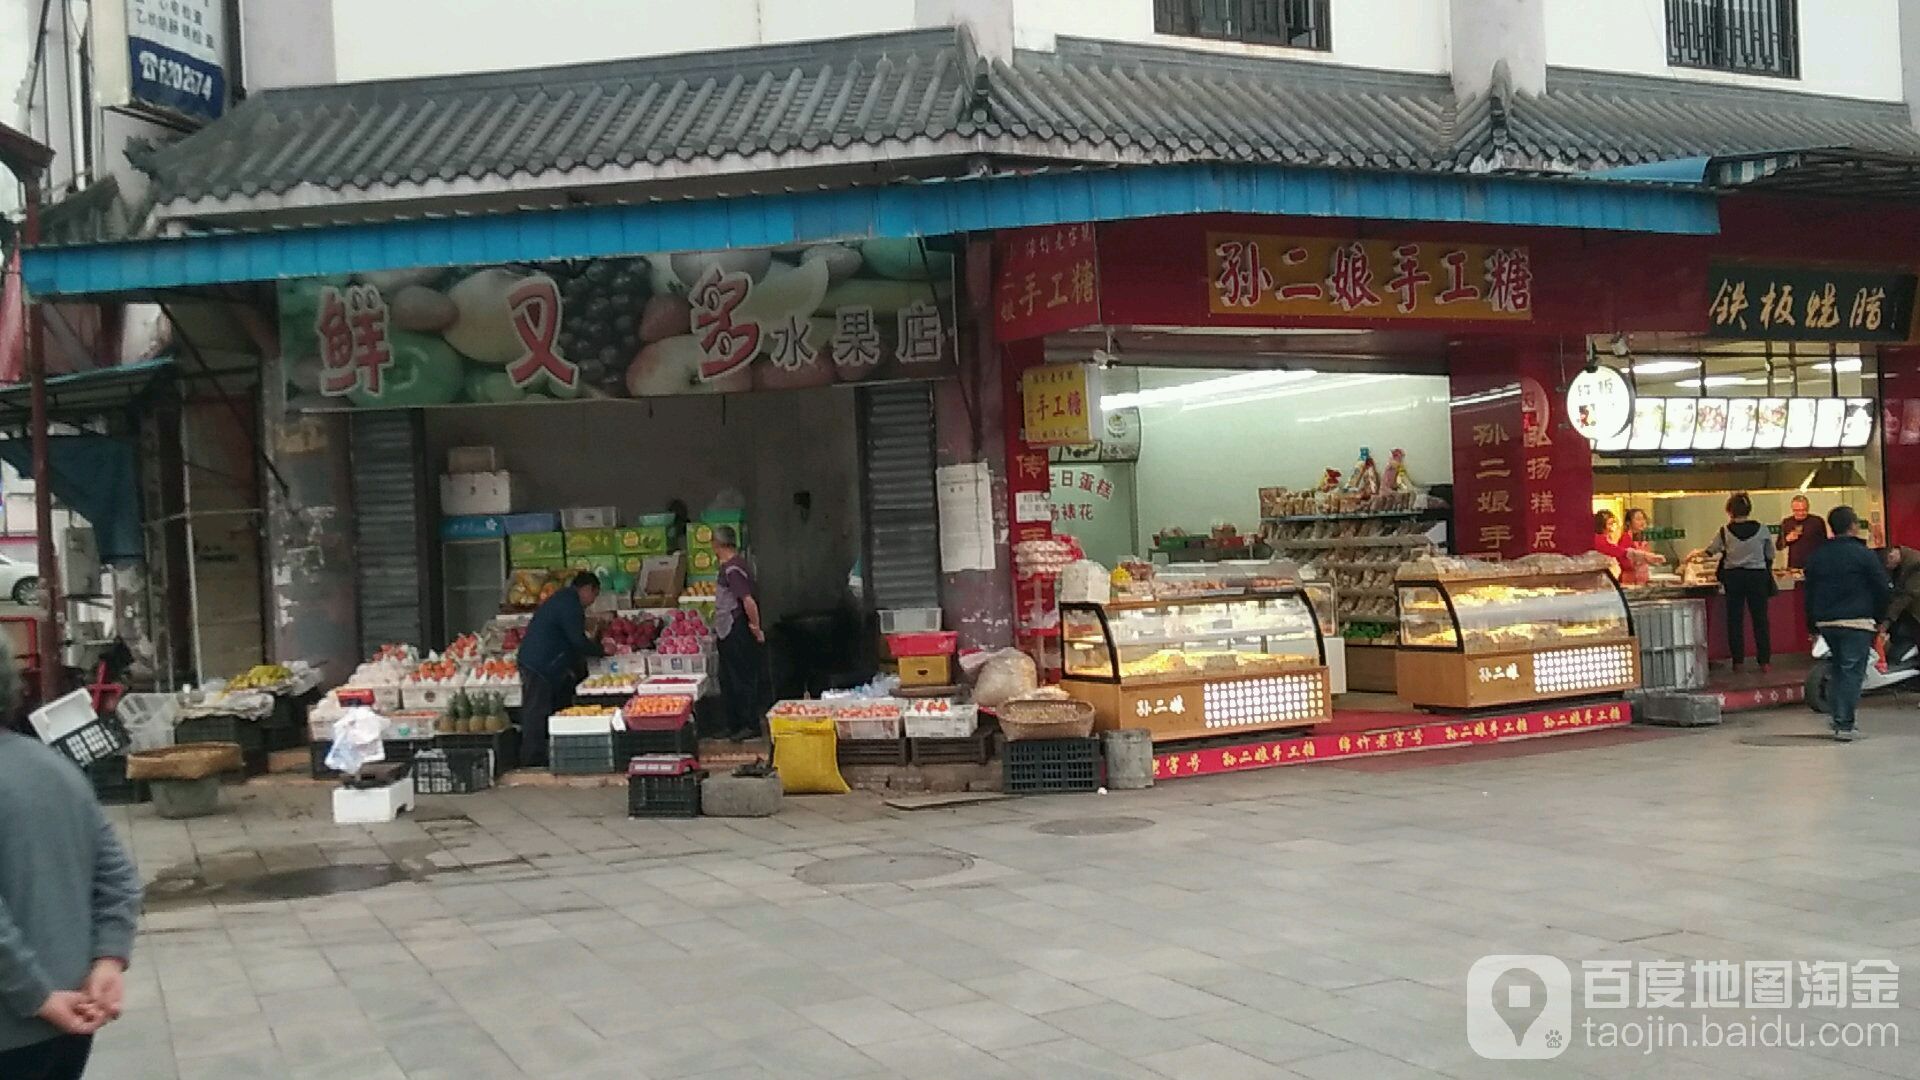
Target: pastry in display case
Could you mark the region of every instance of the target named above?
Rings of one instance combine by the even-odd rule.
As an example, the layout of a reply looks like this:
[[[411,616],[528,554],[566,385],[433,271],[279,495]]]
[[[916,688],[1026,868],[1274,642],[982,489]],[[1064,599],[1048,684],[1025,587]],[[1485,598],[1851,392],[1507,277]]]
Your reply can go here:
[[[1396,675],[1401,696],[1414,704],[1443,708],[1469,708],[1627,690],[1638,685],[1638,657],[1625,596],[1609,571],[1607,557],[1591,553],[1581,556],[1538,555],[1500,564],[1452,557],[1422,560],[1401,568],[1397,584],[1401,636]]]
[[[1097,729],[1148,728],[1157,741],[1309,726],[1330,717],[1330,699],[1321,628],[1310,599],[1301,589],[1287,589],[1222,597],[1186,597],[1105,604],[1061,604],[1064,691],[1096,707]]]

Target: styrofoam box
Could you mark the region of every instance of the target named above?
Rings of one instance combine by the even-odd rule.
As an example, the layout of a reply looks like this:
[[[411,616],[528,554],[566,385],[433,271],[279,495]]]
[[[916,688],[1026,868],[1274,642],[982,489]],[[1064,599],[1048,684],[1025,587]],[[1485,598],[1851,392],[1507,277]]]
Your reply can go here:
[[[910,711],[904,716],[905,735],[909,738],[964,738],[975,734],[978,726],[978,707],[971,704],[955,704],[949,713],[941,715],[916,715]]]
[[[605,529],[616,528],[618,524],[618,511],[615,506],[568,508],[561,510],[562,530]]]
[[[382,734],[382,739],[407,740],[416,740],[434,737],[436,733],[436,724],[430,720],[410,718],[388,719]]]
[[[333,814],[336,824],[374,824],[394,821],[401,811],[411,811],[415,808],[416,798],[413,776],[408,775],[395,783],[378,788],[356,789],[343,786],[334,788],[333,797]]]
[[[902,720],[897,717],[835,718],[836,735],[839,740],[848,741],[897,739],[901,736]]]
[[[713,689],[713,679],[709,676],[683,676],[696,681],[688,683],[669,683],[649,681],[641,684],[635,691],[635,695],[678,695],[691,696],[697,699],[707,696]]]
[[[589,662],[588,669],[589,675],[633,675],[643,677],[649,673],[651,658],[653,654],[650,650],[635,653],[597,658]]]
[[[717,670],[717,654],[711,647],[693,654],[680,654],[654,653],[649,663],[650,673],[654,675],[711,675]]]
[[[43,742],[51,743],[97,720],[89,690],[80,689],[63,696],[31,712],[30,721]]]
[[[498,471],[501,467],[497,450],[494,446],[466,446],[448,448],[446,473],[453,474],[488,473]]]
[[[942,608],[929,608],[882,609],[878,612],[881,635],[904,633],[938,632],[942,628]]]
[[[549,718],[549,736],[598,735],[614,731],[619,719],[617,712],[600,716],[569,716],[555,715]]]
[[[450,706],[453,697],[464,688],[455,684],[408,683],[401,686],[401,704],[404,709],[444,711]]]
[[[441,513],[452,516],[509,514],[515,512],[518,492],[515,478],[506,471],[448,474],[440,477]]]

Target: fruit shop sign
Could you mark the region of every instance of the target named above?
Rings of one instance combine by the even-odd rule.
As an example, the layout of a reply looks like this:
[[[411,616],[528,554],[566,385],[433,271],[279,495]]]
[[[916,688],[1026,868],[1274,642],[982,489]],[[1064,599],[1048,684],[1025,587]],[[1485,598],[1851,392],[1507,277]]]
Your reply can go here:
[[[744,250],[462,269],[424,269],[283,282],[278,291],[290,404],[297,408],[390,408],[550,399],[630,398],[804,388],[950,375],[955,365],[953,259],[913,241],[872,241],[780,251]]]

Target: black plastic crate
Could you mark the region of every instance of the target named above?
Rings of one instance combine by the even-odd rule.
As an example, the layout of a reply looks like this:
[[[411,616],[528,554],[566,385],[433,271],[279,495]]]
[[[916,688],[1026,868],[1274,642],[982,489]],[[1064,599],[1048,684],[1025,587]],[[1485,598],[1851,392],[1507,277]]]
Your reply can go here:
[[[616,761],[623,763],[636,756],[651,754],[677,754],[698,755],[698,738],[695,726],[691,721],[673,729],[614,732]]]
[[[904,738],[837,740],[836,754],[838,764],[852,766],[894,766],[908,764],[908,742]]]
[[[615,772],[615,749],[613,732],[602,734],[549,736],[549,770],[557,775],[609,774]]]
[[[312,778],[319,780],[338,778],[341,774],[325,765],[325,760],[331,748],[331,743],[326,741],[309,743],[309,772]]]
[[[218,742],[237,744],[243,752],[269,749],[265,722],[230,716],[206,716],[181,719],[175,725],[175,744]]]
[[[1100,740],[1096,738],[1009,741],[1004,748],[1003,789],[1008,794],[1040,794],[1094,792],[1104,784],[1104,767]]]
[[[99,802],[105,805],[132,805],[150,801],[150,789],[144,781],[131,781],[127,775],[127,759],[123,754],[103,758],[82,767],[87,776]]]
[[[977,732],[973,735],[959,738],[909,738],[910,758],[914,765],[964,764],[984,764],[991,760],[994,733],[990,730]]]
[[[498,777],[519,766],[521,739],[521,731],[516,728],[510,727],[500,732],[483,734],[440,733],[434,737],[434,746],[439,749],[482,750],[490,753],[492,775]]]
[[[697,770],[676,776],[628,775],[628,811],[630,817],[665,818],[690,818],[700,816],[701,783],[707,775],[706,770]]]
[[[490,789],[493,785],[495,752],[490,749],[460,748],[437,748],[422,751],[414,756],[411,763],[417,792],[421,794],[448,795],[471,794]]]
[[[124,729],[110,718],[97,718],[49,743],[54,749],[76,763],[84,767],[99,761],[124,755],[130,744],[130,739]]]

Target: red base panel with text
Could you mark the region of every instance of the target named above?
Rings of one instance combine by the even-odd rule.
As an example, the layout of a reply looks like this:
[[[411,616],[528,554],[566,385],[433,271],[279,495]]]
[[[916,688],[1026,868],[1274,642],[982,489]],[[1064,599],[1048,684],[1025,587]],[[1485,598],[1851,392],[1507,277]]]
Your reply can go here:
[[[1630,725],[1632,708],[1624,701],[1607,701],[1517,714],[1416,723],[1368,731],[1305,735],[1247,742],[1234,745],[1161,749],[1155,753],[1154,772],[1155,781],[1259,769],[1506,742]]]

